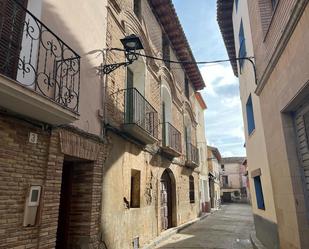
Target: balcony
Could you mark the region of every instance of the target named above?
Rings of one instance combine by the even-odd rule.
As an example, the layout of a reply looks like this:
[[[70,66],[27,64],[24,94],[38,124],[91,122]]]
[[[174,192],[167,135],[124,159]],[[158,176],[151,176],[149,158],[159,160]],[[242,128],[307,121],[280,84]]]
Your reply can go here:
[[[181,148],[181,134],[174,126],[167,122],[162,124],[162,138],[163,136],[162,143],[162,151],[166,154],[173,157],[179,157],[181,154],[182,149]]]
[[[115,127],[120,129],[130,137],[144,145],[148,144],[152,144],[158,141],[158,113],[139,91],[135,88],[129,88],[127,89],[120,90],[113,94],[109,96],[107,112],[107,119],[110,124]]]
[[[38,19],[15,0],[8,0],[0,3],[0,106],[11,111],[27,117],[53,125],[57,125],[70,123],[78,119],[79,96],[80,86],[80,56],[76,53]]]
[[[199,159],[198,148],[191,144],[192,143],[187,143],[186,148],[186,165],[190,167],[194,168],[198,167],[199,161]]]

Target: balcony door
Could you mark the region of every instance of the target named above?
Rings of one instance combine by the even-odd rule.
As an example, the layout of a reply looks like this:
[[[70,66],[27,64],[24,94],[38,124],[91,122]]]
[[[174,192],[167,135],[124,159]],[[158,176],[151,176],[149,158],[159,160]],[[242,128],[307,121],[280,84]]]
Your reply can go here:
[[[16,79],[17,74],[21,48],[25,19],[26,14],[18,4],[15,3],[17,2],[26,8],[28,1],[26,0],[19,0],[15,1],[11,0],[1,0],[0,3],[0,73],[5,75],[13,79]]]
[[[129,124],[134,123],[134,103],[133,105],[134,97],[134,76],[133,71],[129,68],[127,68],[127,83],[126,102],[125,121],[125,122]]]

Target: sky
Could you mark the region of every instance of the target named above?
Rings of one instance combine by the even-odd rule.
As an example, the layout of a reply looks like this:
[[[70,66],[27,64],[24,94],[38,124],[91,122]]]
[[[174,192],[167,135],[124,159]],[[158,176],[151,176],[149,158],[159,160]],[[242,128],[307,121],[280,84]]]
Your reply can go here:
[[[241,106],[239,94],[239,86],[238,79],[234,76],[230,62],[217,64],[203,65],[199,67],[204,80],[207,86],[201,92],[208,108],[205,112],[205,121],[206,133],[208,145],[217,147],[223,157],[236,156],[245,156],[243,123]],[[196,60],[197,61],[208,61],[222,59],[227,59],[228,57],[222,38],[216,19],[216,0],[173,0],[177,13]]]

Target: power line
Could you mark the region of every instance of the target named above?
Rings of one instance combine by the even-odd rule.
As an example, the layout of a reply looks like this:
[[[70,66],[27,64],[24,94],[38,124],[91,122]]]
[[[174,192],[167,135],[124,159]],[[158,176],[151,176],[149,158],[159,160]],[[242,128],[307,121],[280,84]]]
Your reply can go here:
[[[210,61],[181,61],[169,60],[158,57],[148,55],[137,52],[129,52],[129,53],[148,58],[165,62],[173,63],[178,64],[211,64],[227,62],[232,61],[237,61],[247,59],[254,59],[254,57],[237,57],[229,59],[216,60]],[[126,52],[126,49],[114,48],[109,49],[112,50]]]

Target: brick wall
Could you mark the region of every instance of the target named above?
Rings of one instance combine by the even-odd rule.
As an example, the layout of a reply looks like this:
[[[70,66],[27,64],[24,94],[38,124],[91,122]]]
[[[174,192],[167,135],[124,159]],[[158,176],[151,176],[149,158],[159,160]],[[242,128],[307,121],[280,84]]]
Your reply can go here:
[[[64,155],[62,150],[66,149],[60,145],[60,139],[59,132],[68,132],[64,130],[43,131],[40,127],[6,115],[0,114],[0,167],[1,171],[0,178],[0,248],[25,248],[25,244],[29,248],[49,249],[55,247],[57,229],[58,225],[58,214]],[[99,244],[99,231],[101,199],[102,167],[108,151],[106,147],[98,143],[99,149],[97,153],[96,160],[92,161],[92,168],[84,164],[76,167],[76,174],[74,179],[79,183],[75,185],[72,202],[72,206],[71,235],[79,243],[87,243],[94,246]],[[23,221],[26,195],[31,185],[43,186],[35,226],[23,227]],[[79,135],[78,136],[82,142],[74,144],[71,156],[80,155],[85,143],[90,144],[92,140]],[[28,142],[29,131],[38,134],[38,144],[32,144]]]
[[[277,8],[273,11],[275,12],[271,11],[270,1],[262,0],[257,0],[253,1],[249,1],[248,4],[250,20],[252,32],[252,37],[254,49],[256,65],[257,69],[257,75],[258,79],[260,79],[273,54],[276,47],[282,35],[282,32],[285,28],[288,21],[291,16],[292,10],[297,2],[296,0],[278,1]]]
[[[0,248],[11,248],[27,244],[31,248],[37,248],[39,230],[38,226],[30,227],[23,227],[23,220],[25,201],[26,195],[30,185],[43,185],[45,181],[46,169],[46,163],[48,159],[49,142],[50,134],[41,130],[41,129],[23,121],[19,121],[1,114],[0,119],[0,174]],[[37,133],[39,137],[37,144],[32,144],[28,142],[29,132]],[[38,225],[43,221],[38,214],[36,225]],[[41,209],[40,207],[39,214]]]

